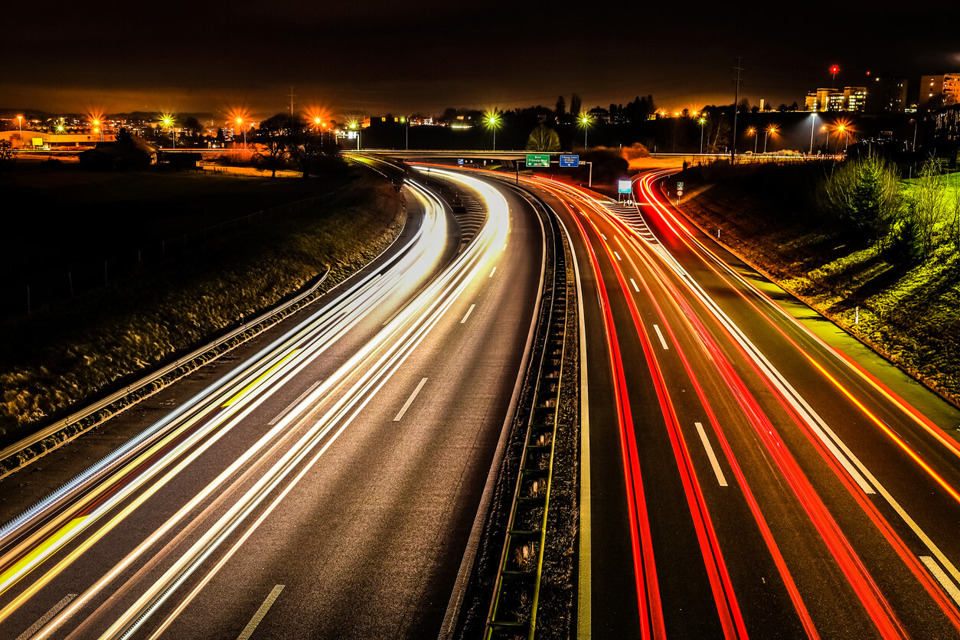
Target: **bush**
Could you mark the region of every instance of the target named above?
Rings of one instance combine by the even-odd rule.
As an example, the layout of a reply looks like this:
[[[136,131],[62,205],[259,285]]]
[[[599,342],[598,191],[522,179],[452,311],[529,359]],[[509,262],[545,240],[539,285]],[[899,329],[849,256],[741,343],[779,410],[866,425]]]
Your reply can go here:
[[[836,167],[822,183],[818,192],[822,209],[834,215],[851,230],[868,234],[873,241],[882,246],[887,237],[904,215],[904,199],[902,194],[899,173],[895,167],[876,154],[871,152],[859,158],[850,160]]]

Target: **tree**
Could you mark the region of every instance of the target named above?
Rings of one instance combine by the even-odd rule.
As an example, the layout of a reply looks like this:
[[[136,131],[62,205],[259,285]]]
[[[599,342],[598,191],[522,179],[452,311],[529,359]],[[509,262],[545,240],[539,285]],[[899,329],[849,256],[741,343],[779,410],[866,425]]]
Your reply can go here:
[[[891,232],[903,223],[904,200],[900,187],[899,172],[882,157],[871,151],[861,157],[849,160],[833,170],[822,183],[819,195],[823,208],[837,216],[842,222],[855,231],[866,233],[872,241],[883,247]]]
[[[566,113],[566,104],[563,96],[561,94],[557,99],[555,111],[555,115],[557,122],[560,122],[564,117]]]
[[[934,247],[934,234],[936,225],[944,215],[945,209],[946,182],[939,163],[934,157],[930,156],[924,162],[919,174],[918,182],[909,202],[910,210],[916,226],[917,234],[924,257],[929,257]]]
[[[531,133],[526,144],[526,150],[530,151],[547,152],[556,152],[560,151],[560,142],[559,137],[556,131],[547,127],[543,124],[539,124]]]
[[[569,112],[572,115],[576,115],[581,113],[582,109],[582,104],[581,99],[579,95],[574,92],[571,96]]]
[[[308,123],[298,120],[291,128],[287,142],[287,151],[291,159],[301,171],[304,179],[309,178],[311,167],[315,160],[323,154],[323,141],[322,134],[310,129]]]
[[[0,140],[0,174],[1,174],[14,163],[12,144],[9,140]]]
[[[258,149],[256,155],[258,162],[265,168],[271,170],[271,177],[275,177],[277,169],[285,168],[288,155],[288,146],[293,128],[289,114],[279,113],[262,122],[254,137]]]

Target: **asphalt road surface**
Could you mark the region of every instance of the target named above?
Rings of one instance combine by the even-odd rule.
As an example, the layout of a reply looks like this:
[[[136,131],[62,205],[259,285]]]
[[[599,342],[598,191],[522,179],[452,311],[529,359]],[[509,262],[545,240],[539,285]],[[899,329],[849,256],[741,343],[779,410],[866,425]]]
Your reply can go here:
[[[533,316],[544,242],[539,221],[524,203],[475,179],[449,174],[442,175],[486,204],[487,222],[468,246],[451,243],[453,218],[430,192],[410,184],[405,191],[414,222],[390,252],[327,299],[251,349],[186,393],[171,393],[168,412],[140,411],[141,424],[126,427],[138,436],[109,443],[102,436],[90,450],[76,443],[51,457],[90,469],[0,531],[0,636],[12,638],[332,638],[431,637],[439,631],[516,384]],[[37,497],[13,475],[4,509],[11,514]],[[95,468],[86,462],[109,449],[112,453]]]

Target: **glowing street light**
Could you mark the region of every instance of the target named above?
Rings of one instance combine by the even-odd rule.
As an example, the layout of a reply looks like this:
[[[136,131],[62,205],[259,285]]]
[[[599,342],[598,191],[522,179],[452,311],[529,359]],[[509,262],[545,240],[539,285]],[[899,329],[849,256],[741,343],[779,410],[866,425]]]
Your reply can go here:
[[[172,116],[164,114],[161,121],[163,125],[172,131],[172,139],[173,147],[175,150],[176,142],[176,130],[174,127],[174,120]]]
[[[698,122],[701,128],[700,145],[700,154],[703,155],[703,141],[704,125],[707,119],[703,116],[698,117]]]
[[[580,126],[582,126],[584,130],[584,148],[587,149],[587,135],[588,129],[592,121],[588,113],[581,113],[578,119]]]
[[[776,134],[778,130],[775,125],[769,125],[765,131],[765,132],[764,155],[767,151],[767,139],[770,134]]]
[[[825,135],[825,153],[829,154],[829,128],[827,124],[823,124],[820,129]]]
[[[237,124],[241,126],[243,134],[243,148],[245,149],[247,148],[246,133],[245,124],[242,117],[237,117],[236,120]]]
[[[751,126],[747,129],[746,133],[750,136],[754,137],[755,142],[754,155],[757,151],[757,146],[758,138],[756,134],[756,128]]]
[[[100,120],[95,117],[91,122],[94,128],[93,131],[100,134],[100,141],[103,142],[103,133],[101,125]]]
[[[838,133],[842,133],[845,134],[845,150],[847,150],[849,142],[849,127],[844,123],[839,123],[836,128]]]
[[[21,115],[17,115],[16,117],[18,121],[18,130],[21,137],[22,137],[22,122],[23,116]]]
[[[493,150],[496,151],[496,132],[500,125],[501,121],[500,115],[495,111],[486,113],[484,120],[487,127],[493,129]]]

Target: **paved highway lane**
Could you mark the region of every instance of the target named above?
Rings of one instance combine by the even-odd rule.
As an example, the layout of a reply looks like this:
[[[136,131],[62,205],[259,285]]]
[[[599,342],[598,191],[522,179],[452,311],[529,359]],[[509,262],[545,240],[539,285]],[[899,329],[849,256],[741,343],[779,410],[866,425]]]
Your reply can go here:
[[[539,223],[522,209],[515,208],[509,237],[505,200],[491,191],[488,230],[426,285],[410,278],[411,265],[398,270],[418,296],[403,308],[379,304],[386,294],[359,289],[353,305],[377,311],[364,324],[376,334],[348,358],[322,351],[322,339],[311,331],[293,331],[282,347],[265,349],[264,362],[216,391],[202,409],[182,410],[183,432],[133,463],[138,479],[147,469],[158,469],[147,481],[113,485],[91,503],[55,516],[37,534],[8,550],[2,628],[36,637],[143,637],[170,629],[190,638],[240,634],[255,619],[259,637],[291,637],[285,629],[329,636],[352,624],[352,637],[379,637],[386,628],[417,636],[424,628],[438,628],[513,389],[532,315],[532,301],[539,279],[539,263],[529,258],[541,250]],[[355,311],[336,306],[323,321],[336,326]],[[108,531],[101,523],[122,513],[126,516]],[[425,209],[435,207],[423,193]]]
[[[657,398],[643,400],[639,410],[658,408],[663,416],[634,429],[637,468],[645,489],[680,471],[684,494],[669,501],[689,509],[686,520],[659,503],[663,489],[645,491],[650,553],[643,551],[644,521],[638,517],[640,544],[633,550],[646,579],[637,581],[642,630],[654,636],[702,637],[708,626],[697,628],[683,616],[692,610],[711,617],[721,625],[710,636],[741,637],[749,633],[766,637],[953,637],[957,632],[956,589],[945,576],[951,572],[950,541],[935,544],[909,513],[906,504],[945,525],[956,520],[949,489],[956,484],[893,455],[890,467],[934,501],[897,501],[860,461],[867,453],[850,455],[845,436],[835,435],[865,403],[881,405],[891,399],[870,383],[846,395],[820,373],[797,377],[811,386],[806,399],[790,385],[797,371],[782,360],[792,350],[788,341],[761,353],[754,345],[781,335],[778,323],[749,317],[750,305],[744,305],[735,288],[715,281],[699,287],[700,270],[717,269],[711,258],[690,261],[676,246],[681,243],[651,221],[655,234],[639,229],[652,243],[625,229],[600,205],[563,190],[555,192],[582,213],[570,216],[598,256],[597,270],[609,295],[613,331],[628,377],[642,379],[652,373]],[[600,636],[617,612],[596,596],[606,578],[596,567],[604,561],[593,526],[593,630]],[[868,450],[896,454],[897,447],[882,437],[867,438]],[[929,459],[950,459],[953,450],[935,441]],[[648,431],[670,434],[672,457]],[[680,567],[689,590],[671,589]],[[844,369],[833,355],[821,352],[826,367]],[[643,346],[641,355],[628,343],[632,332]],[[591,489],[598,494],[604,478],[593,475]],[[704,566],[706,579],[682,564]],[[626,387],[633,403],[644,392]],[[595,501],[591,522],[603,521]],[[596,421],[591,418],[591,438],[599,438]],[[622,296],[629,307],[627,314],[615,299]],[[696,536],[692,543],[686,526],[692,523]],[[901,423],[922,423],[900,414]],[[623,441],[629,459],[630,436]],[[598,402],[591,392],[591,413]],[[645,191],[649,202],[658,194]]]

